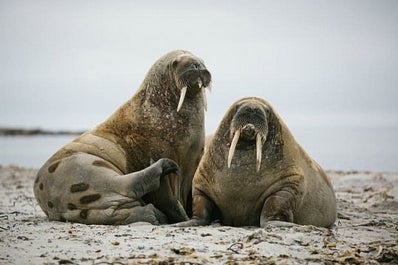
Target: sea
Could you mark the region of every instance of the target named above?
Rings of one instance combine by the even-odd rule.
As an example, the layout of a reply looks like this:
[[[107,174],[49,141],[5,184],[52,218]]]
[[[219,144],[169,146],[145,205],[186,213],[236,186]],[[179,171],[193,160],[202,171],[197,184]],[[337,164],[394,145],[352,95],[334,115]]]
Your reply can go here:
[[[387,172],[398,172],[398,127],[340,127],[332,128],[328,127],[317,126],[308,128],[295,128],[292,132],[295,138],[311,157],[319,163],[325,170],[349,170]],[[71,135],[38,135],[34,136],[0,136],[0,166],[14,165],[32,168],[38,168],[42,166],[47,159],[61,147],[77,136]]]

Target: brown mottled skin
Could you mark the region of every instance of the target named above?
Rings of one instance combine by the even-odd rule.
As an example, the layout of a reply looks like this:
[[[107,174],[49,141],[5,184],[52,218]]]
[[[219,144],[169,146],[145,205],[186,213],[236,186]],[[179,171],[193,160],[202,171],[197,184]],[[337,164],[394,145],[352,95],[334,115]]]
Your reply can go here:
[[[262,99],[253,97],[242,99],[233,104],[224,117],[214,136],[208,145],[193,179],[193,216],[191,220],[177,224],[179,226],[207,225],[218,217],[223,225],[240,226],[266,226],[269,221],[281,221],[326,227],[332,226],[336,218],[336,199],[332,186],[325,173],[318,164],[309,157],[303,149],[295,140],[287,127],[268,102]],[[229,168],[227,162],[232,139],[235,131],[241,128],[245,128],[242,132]],[[257,172],[256,167],[256,142],[254,138],[257,132],[266,139],[262,146],[261,164]]]
[[[53,155],[39,170],[34,186],[34,193],[41,207],[51,220],[67,221],[91,224],[126,224],[139,221],[149,222],[153,224],[170,223],[187,220],[186,211],[191,199],[191,184],[194,173],[203,152],[205,136],[204,127],[204,89],[211,81],[211,76],[201,59],[186,51],[177,50],[169,53],[160,58],[150,69],[140,87],[133,97],[124,104],[105,121],[66,145]],[[177,107],[183,85],[187,87],[186,96],[178,112]]]

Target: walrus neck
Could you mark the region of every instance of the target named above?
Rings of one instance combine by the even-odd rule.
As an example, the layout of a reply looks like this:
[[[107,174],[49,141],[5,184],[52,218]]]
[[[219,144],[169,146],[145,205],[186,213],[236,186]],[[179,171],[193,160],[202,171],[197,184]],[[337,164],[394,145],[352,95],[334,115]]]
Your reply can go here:
[[[144,80],[144,81],[136,96],[134,96],[132,100],[139,99],[145,99],[138,102],[142,104],[131,104],[139,108],[133,111],[136,113],[140,113],[148,125],[147,115],[151,112],[151,121],[156,121],[156,119],[163,120],[168,117],[173,117],[174,119],[178,119],[184,116],[184,112],[189,111],[190,119],[193,111],[199,115],[204,114],[203,99],[201,94],[197,90],[196,92],[189,88],[186,93],[185,99],[180,110],[177,111],[182,89],[178,88],[172,77],[168,74],[164,74],[158,78],[156,83],[153,82],[151,78]],[[151,111],[157,110],[156,115]]]
[[[204,133],[204,128],[203,124],[204,116],[204,111],[201,98],[187,96],[180,111],[176,112],[179,98],[178,88],[173,86],[163,87],[162,85],[166,86],[167,79],[157,78],[162,81],[155,83],[144,82],[134,96],[123,105],[110,117],[101,125],[95,130],[101,134],[111,134],[120,139],[119,143],[123,143],[123,148],[128,153],[136,153],[133,150],[136,142],[138,143],[154,141],[160,146],[175,145],[181,143],[186,144],[181,139],[193,140],[194,132]],[[147,150],[142,158],[138,157],[133,161],[139,161],[146,164],[150,163],[151,159],[155,161],[160,158],[166,155],[160,149],[168,149],[159,147],[160,150]],[[135,164],[128,167],[134,168]]]

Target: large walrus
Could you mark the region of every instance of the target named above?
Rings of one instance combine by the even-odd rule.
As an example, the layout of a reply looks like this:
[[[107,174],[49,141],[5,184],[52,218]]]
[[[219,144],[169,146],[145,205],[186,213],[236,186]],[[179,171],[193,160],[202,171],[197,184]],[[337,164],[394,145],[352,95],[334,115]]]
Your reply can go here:
[[[217,218],[225,225],[238,226],[259,226],[264,227],[268,221],[282,221],[326,227],[332,226],[336,218],[336,198],[331,184],[326,175],[319,165],[309,157],[299,144],[295,140],[287,127],[268,102],[262,99],[252,97],[241,99],[232,105],[223,119],[214,136],[207,146],[193,180],[193,216],[191,220],[177,224],[181,226],[206,225]]]
[[[126,224],[139,221],[149,222],[153,224],[178,222],[189,219],[185,211],[190,203],[192,179],[203,152],[205,135],[204,128],[204,111],[206,107],[205,88],[210,85],[211,75],[201,59],[186,51],[177,50],[166,54],[153,64],[135,95],[104,122],[66,145],[53,155],[38,172],[34,187],[35,197],[50,220],[68,221],[90,224]]]

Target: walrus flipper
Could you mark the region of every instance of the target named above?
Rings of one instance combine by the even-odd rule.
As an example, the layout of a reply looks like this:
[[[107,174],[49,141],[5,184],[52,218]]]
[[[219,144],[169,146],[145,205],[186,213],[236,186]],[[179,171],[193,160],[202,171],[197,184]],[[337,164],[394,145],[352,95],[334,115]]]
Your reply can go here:
[[[260,226],[265,227],[269,221],[275,221],[294,222],[294,217],[293,209],[295,209],[295,202],[297,198],[294,196],[295,192],[289,187],[276,192],[266,199],[261,213],[260,220]]]
[[[119,189],[123,190],[123,187],[127,187],[127,194],[128,196],[136,199],[140,199],[149,192],[154,191],[158,189],[160,185],[161,178],[165,177],[170,174],[179,172],[178,166],[173,160],[165,158],[161,158],[155,163],[148,167],[140,171],[129,174],[124,175],[120,177],[119,181],[122,187]]]
[[[214,215],[215,205],[208,197],[204,195],[200,195],[200,194],[200,192],[196,191],[196,193],[199,193],[194,195],[193,198],[193,216],[190,220],[176,224],[177,227],[202,226],[209,225],[214,218]]]
[[[123,208],[128,206],[126,205],[121,206],[116,209],[111,208],[103,209],[90,209],[85,211],[86,215],[84,216],[82,215],[83,211],[77,214],[73,211],[69,211],[64,213],[61,220],[55,219],[49,219],[52,220],[56,220],[61,221],[65,220],[71,222],[78,222],[86,224],[94,224],[117,225],[125,225],[136,222],[146,222],[155,225],[163,224],[167,224],[168,220],[167,216],[158,209],[152,204],[142,205],[137,204],[135,205],[129,204],[130,208]]]
[[[136,172],[122,176],[122,186],[128,186],[128,196],[139,200],[148,193],[158,190],[160,186],[164,186],[161,181],[166,181],[166,178],[171,177],[170,174],[177,174],[179,171],[179,167],[172,159],[162,158],[150,166],[138,172]],[[163,209],[169,223],[181,222],[189,219],[180,201],[170,195],[166,197],[162,198]]]
[[[134,222],[148,222],[154,224],[163,224],[168,223],[167,214],[159,210],[153,204],[144,202],[143,196],[159,189],[161,180],[167,178],[169,174],[176,173],[179,169],[176,163],[170,159],[163,158],[143,170],[122,175],[114,169],[109,162],[90,154],[78,153],[57,161],[48,163],[38,172],[38,176],[34,186],[35,196],[42,202],[41,207],[51,220],[78,222],[88,224],[126,224]],[[187,220],[182,218],[179,220]]]
[[[169,202],[170,207],[165,210],[165,214],[167,215],[168,221],[170,223],[175,223],[184,221],[189,220],[189,218],[180,201],[179,201],[175,198],[171,198]]]

